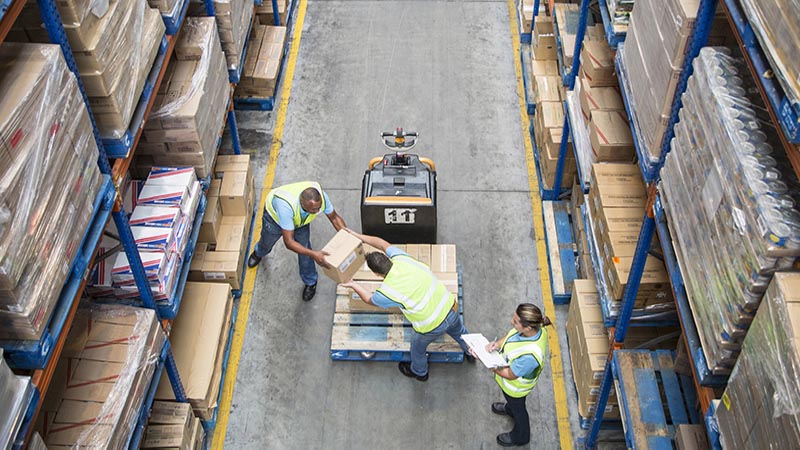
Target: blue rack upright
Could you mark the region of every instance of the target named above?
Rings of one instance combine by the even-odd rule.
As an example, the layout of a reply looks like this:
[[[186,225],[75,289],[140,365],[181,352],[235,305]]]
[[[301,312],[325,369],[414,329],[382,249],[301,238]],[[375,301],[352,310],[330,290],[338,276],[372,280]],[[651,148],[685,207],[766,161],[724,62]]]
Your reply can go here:
[[[182,0],[183,4],[178,8],[176,10],[174,14],[170,15],[166,15],[162,14],[162,19],[165,25],[167,35],[176,35],[179,29],[181,24],[185,18],[190,0]]]

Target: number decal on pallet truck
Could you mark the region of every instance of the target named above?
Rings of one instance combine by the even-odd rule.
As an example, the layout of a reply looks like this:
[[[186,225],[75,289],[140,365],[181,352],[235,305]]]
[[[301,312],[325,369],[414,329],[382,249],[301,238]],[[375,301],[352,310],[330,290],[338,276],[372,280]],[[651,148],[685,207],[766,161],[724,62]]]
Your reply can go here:
[[[391,224],[395,223],[402,224],[415,224],[415,214],[417,210],[416,208],[387,208],[384,210],[385,222],[387,224]]]

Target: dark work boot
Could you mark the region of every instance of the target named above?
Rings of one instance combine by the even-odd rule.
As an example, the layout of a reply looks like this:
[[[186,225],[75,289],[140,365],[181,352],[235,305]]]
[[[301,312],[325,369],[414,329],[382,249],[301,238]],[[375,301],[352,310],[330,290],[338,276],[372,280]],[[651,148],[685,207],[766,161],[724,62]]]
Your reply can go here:
[[[254,252],[250,254],[250,255],[247,262],[248,267],[251,268],[256,267],[260,262],[262,258],[258,256]]]
[[[302,295],[302,299],[307,302],[311,300],[312,300],[315,295],[316,291],[316,283],[312,285],[306,285],[304,288]]]

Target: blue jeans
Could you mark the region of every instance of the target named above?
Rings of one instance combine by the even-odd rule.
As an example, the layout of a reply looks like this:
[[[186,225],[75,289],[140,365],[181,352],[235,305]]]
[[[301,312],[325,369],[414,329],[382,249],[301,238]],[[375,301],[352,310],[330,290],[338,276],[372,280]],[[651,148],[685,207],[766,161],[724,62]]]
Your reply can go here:
[[[447,332],[461,347],[464,352],[469,352],[468,347],[461,337],[462,334],[467,334],[468,332],[459,315],[451,309],[443,322],[433,330],[424,334],[413,331],[411,341],[411,369],[414,374],[422,376],[428,373],[428,363],[426,354],[426,350],[429,344]]]
[[[254,253],[257,257],[262,258],[269,254],[276,242],[282,238],[282,229],[269,214],[265,208],[263,213],[262,222],[262,227],[260,239],[254,248]],[[317,283],[318,276],[314,260],[307,256],[298,254],[299,271],[301,279],[305,285],[313,285]],[[310,238],[310,228],[308,224],[294,230],[294,239],[299,243],[308,249],[312,249]]]

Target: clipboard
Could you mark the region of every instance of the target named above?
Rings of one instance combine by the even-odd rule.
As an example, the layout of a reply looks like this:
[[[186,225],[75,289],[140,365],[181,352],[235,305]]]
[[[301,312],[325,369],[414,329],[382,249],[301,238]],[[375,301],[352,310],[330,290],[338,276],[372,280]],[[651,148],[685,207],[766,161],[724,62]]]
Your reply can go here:
[[[508,361],[499,352],[495,351],[490,353],[486,351],[486,348],[489,343],[488,339],[480,333],[470,333],[468,334],[463,334],[461,337],[479,360],[488,368],[493,368],[508,367],[509,365]]]

